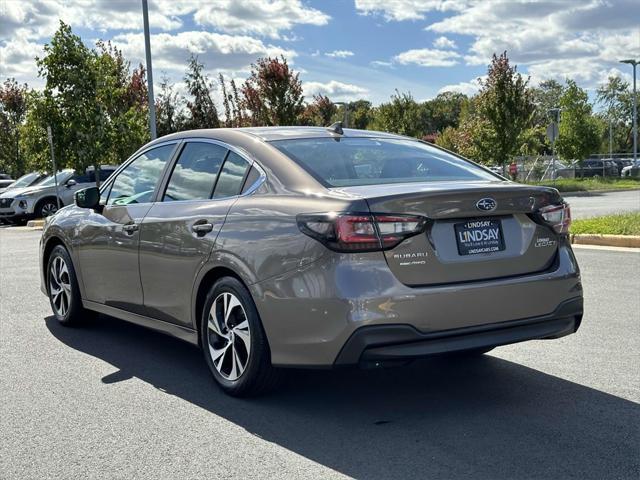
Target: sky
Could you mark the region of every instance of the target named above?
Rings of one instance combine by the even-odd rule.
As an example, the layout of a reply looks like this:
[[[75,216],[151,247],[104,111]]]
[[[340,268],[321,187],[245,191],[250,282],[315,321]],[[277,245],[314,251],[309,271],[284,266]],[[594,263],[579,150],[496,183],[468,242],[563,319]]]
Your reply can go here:
[[[631,66],[619,64],[620,59],[640,57],[640,0],[542,0],[536,1],[464,0],[153,0],[149,0],[154,79],[156,87],[164,75],[182,89],[185,68],[191,53],[196,54],[212,78],[222,73],[228,78],[245,79],[252,63],[260,57],[283,55],[300,75],[306,98],[323,93],[336,102],[364,98],[376,104],[388,100],[395,90],[409,92],[420,102],[448,90],[472,94],[478,90],[478,77],[484,76],[492,55],[506,50],[511,61],[536,84],[543,80],[572,78],[591,92],[611,74],[631,80]],[[42,88],[44,79],[38,77],[35,61],[62,19],[91,47],[98,39],[111,40],[134,65],[145,61],[141,0],[0,0],[0,82],[9,76],[37,88]]]

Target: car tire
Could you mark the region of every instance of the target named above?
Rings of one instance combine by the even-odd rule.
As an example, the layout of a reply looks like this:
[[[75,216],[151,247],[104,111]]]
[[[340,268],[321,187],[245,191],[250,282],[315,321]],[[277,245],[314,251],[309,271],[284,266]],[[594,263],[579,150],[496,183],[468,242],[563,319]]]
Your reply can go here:
[[[67,326],[73,326],[81,324],[89,318],[93,316],[93,313],[83,308],[80,292],[74,267],[66,248],[61,245],[57,245],[50,254],[47,263],[46,287],[52,310],[57,321],[61,324]]]
[[[257,309],[249,292],[239,280],[233,277],[223,277],[215,282],[208,292],[201,315],[201,325],[200,338],[205,360],[217,384],[228,394],[239,397],[247,397],[266,393],[280,384],[282,372],[272,366],[269,345]]]
[[[58,206],[57,202],[55,198],[47,198],[38,203],[34,211],[36,218],[45,218],[57,212]]]

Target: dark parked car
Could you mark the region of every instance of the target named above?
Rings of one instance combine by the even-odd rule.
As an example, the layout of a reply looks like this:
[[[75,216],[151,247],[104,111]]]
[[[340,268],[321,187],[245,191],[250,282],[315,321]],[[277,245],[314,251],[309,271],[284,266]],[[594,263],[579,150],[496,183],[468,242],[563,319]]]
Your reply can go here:
[[[344,129],[337,125],[331,128],[291,127],[198,130],[169,135],[149,143],[133,155],[99,190],[95,186],[76,193],[76,205],[65,207],[45,221],[40,250],[42,288],[58,321],[66,325],[84,322],[91,312],[99,312],[158,330],[200,346],[213,377],[224,390],[234,395],[253,395],[275,385],[283,367],[381,366],[446,352],[485,353],[494,347],[526,340],[558,338],[578,331],[583,312],[581,276],[567,236],[571,218],[569,208],[556,189],[515,184],[472,162],[418,140],[385,133]]]
[[[588,159],[583,161],[581,166],[578,161],[573,164],[575,170],[575,178],[586,178],[599,176],[602,177],[609,176],[618,177],[619,175],[618,166],[612,160]]]

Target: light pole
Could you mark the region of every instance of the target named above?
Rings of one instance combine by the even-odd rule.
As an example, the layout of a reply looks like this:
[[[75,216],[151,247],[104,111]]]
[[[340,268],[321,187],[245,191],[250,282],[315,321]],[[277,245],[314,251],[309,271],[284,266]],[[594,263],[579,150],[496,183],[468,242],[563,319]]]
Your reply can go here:
[[[632,59],[628,59],[626,60],[622,60],[621,63],[629,64],[633,66],[633,130],[633,144],[634,164],[637,160],[637,102],[636,79],[636,68],[639,62],[638,60]]]
[[[556,181],[556,168],[555,147],[555,143],[559,134],[559,128],[560,116],[561,108],[557,107],[548,110],[548,113],[555,115],[555,119],[550,126],[552,128],[547,130],[548,136],[551,142],[552,148],[552,172],[554,186]]]
[[[151,141],[157,137],[156,130],[156,116],[154,99],[152,65],[150,43],[148,12],[148,7],[147,0],[142,0],[143,17],[146,60],[147,71],[148,91],[149,115],[149,122]]]

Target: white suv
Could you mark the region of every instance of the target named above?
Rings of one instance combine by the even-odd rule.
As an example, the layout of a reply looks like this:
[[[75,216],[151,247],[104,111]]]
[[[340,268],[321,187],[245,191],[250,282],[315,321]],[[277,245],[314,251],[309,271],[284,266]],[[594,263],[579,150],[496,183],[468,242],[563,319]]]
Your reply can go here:
[[[55,177],[51,175],[35,185],[20,189],[11,189],[0,195],[0,219],[16,222],[30,218],[42,218],[54,214],[58,209],[58,197],[60,201],[60,207],[73,204],[75,191],[95,185],[95,171],[91,166],[84,174],[77,174],[71,169],[63,170],[57,173],[58,193],[56,194]],[[101,182],[107,179],[117,167],[113,166],[100,166],[100,178]]]

